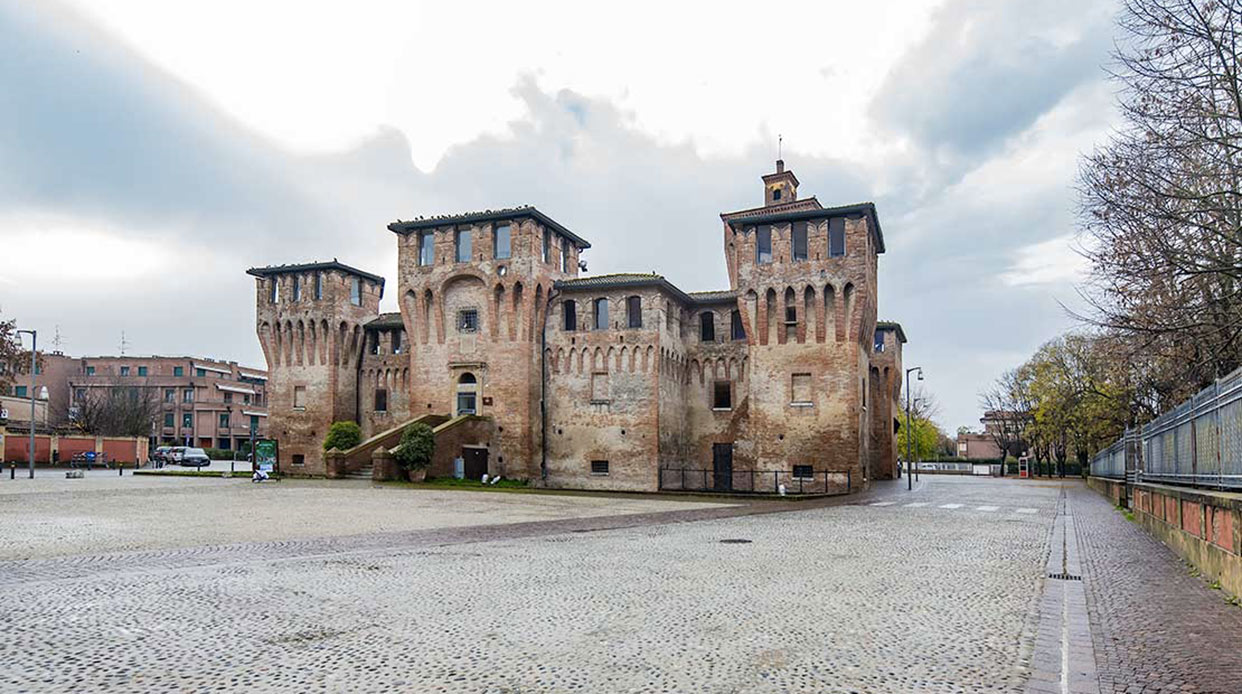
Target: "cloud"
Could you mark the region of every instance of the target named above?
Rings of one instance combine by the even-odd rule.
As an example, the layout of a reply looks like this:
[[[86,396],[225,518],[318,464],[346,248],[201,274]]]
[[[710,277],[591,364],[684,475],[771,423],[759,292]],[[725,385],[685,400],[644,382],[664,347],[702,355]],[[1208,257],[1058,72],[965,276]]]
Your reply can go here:
[[[1111,33],[1110,0],[1050,0],[1046,2],[996,2],[992,0],[953,0],[936,13],[929,34],[894,66],[870,107],[877,121],[910,138],[918,148],[943,160],[965,159],[971,161],[995,151],[1007,139],[1024,131],[1079,84],[1100,78],[1099,66],[1106,57]]]
[[[1027,286],[1044,284],[1058,286],[1070,286],[1083,280],[1088,269],[1088,261],[1072,247],[1073,236],[1067,235],[1023,247],[1018,249],[1012,265],[1000,275],[1000,280],[1005,284],[1011,286]]]

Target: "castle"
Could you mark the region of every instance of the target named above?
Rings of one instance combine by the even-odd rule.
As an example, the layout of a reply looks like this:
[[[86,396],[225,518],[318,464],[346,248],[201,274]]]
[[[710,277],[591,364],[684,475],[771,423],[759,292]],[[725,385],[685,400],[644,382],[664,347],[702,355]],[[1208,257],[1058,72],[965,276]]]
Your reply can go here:
[[[763,176],[763,206],[719,215],[730,290],[685,293],[658,274],[619,274],[579,277],[580,257],[591,244],[532,206],[394,222],[388,226],[398,242],[398,313],[379,313],[385,278],[335,262],[255,268],[258,335],[269,367],[269,433],[279,441],[279,465],[284,474],[337,477],[369,466],[366,455],[326,457],[320,445],[332,421],[357,421],[374,448],[392,446],[405,423],[422,419],[435,427],[438,459],[431,474],[503,475],[550,487],[653,491],[665,489],[852,491],[895,474],[903,332],[899,324],[877,321],[877,259],[886,246],[873,203],[823,207],[814,197],[798,198],[798,178],[778,160],[775,172]]]

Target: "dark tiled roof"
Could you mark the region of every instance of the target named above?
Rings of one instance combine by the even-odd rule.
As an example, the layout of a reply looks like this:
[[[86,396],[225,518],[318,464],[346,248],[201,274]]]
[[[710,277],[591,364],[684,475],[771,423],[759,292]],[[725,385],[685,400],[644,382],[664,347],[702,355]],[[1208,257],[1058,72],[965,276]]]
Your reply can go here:
[[[781,212],[798,211],[812,209],[818,210],[823,209],[815,196],[807,197],[772,205],[768,205],[720,214],[725,221]]]
[[[731,218],[727,215],[721,215],[735,230],[738,226],[807,220],[837,216],[862,215],[868,218],[872,223],[876,240],[877,253],[884,253],[885,249],[882,231],[873,202],[862,202],[853,204],[827,208],[800,211],[778,212],[770,214],[763,214],[742,218]]]
[[[404,323],[400,312],[387,312],[381,314],[377,317],[364,325],[366,329],[383,329],[404,328]]]
[[[678,288],[661,275],[654,273],[614,273],[559,281],[554,284],[555,288],[566,291],[656,286],[663,289],[688,305],[715,303],[736,298],[736,293],[729,290],[687,293]]]
[[[877,330],[891,330],[895,331],[901,343],[906,343],[907,339],[903,329],[899,322],[888,321],[877,321]]]
[[[737,300],[737,292],[730,290],[717,290],[713,291],[689,292],[691,298],[700,303],[712,303]]]
[[[573,233],[556,221],[539,211],[533,206],[520,206],[520,207],[470,212],[450,215],[443,215],[428,217],[407,221],[399,220],[388,225],[388,229],[396,233],[405,234],[415,230],[433,228],[450,225],[494,221],[503,221],[523,217],[531,217],[570,240],[583,249],[590,248],[590,243]]]
[[[385,281],[383,277],[357,269],[339,262],[335,258],[333,261],[249,268],[247,274],[257,277],[266,277],[274,275],[286,274],[318,270],[337,270],[373,281],[383,287]]]

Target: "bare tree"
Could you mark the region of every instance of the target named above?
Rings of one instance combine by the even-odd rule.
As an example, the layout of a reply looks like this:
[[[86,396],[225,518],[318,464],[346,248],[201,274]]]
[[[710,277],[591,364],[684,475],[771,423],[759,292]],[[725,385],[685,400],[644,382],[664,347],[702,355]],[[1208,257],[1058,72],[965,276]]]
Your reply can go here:
[[[1020,457],[1026,453],[1027,446],[1025,434],[1031,418],[1031,405],[1030,394],[1021,377],[1020,370],[1014,369],[1003,374],[993,386],[980,394],[980,405],[984,411],[985,433],[989,435],[1000,450],[1003,457],[1007,456]]]
[[[86,433],[104,436],[125,436],[144,437],[150,435],[154,424],[161,411],[161,406],[156,393],[157,389],[144,385],[132,385],[104,384],[83,389],[82,397],[75,399],[70,418],[75,427]]]
[[[1237,47],[1242,37],[1242,0],[1125,0],[1118,20],[1123,33],[1116,46],[1114,76],[1123,87],[1120,105],[1126,125],[1084,161],[1080,174],[1082,242],[1093,272],[1083,292],[1093,309],[1087,319],[1126,339],[1129,360],[1143,371],[1135,379],[1140,401],[1157,410],[1169,407],[1212,380],[1242,365],[1242,106],[1242,85]]]

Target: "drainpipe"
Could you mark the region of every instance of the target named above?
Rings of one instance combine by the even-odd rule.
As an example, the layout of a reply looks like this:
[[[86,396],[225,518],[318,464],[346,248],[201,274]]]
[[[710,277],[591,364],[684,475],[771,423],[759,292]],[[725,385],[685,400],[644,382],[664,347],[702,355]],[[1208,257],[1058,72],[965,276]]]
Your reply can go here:
[[[547,423],[546,419],[547,413],[546,401],[547,385],[546,354],[546,334],[548,318],[552,301],[560,292],[553,287],[546,296],[545,315],[541,325],[540,348],[539,354],[541,367],[540,411],[541,415],[541,480],[546,482],[547,476]]]

